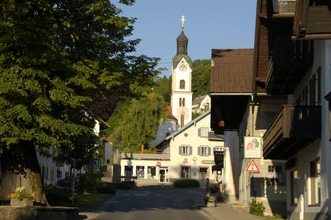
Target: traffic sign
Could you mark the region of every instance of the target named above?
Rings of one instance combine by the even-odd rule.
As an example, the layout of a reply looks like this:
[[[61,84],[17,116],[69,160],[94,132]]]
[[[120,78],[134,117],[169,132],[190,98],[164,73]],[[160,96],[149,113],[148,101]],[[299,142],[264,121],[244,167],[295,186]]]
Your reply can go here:
[[[91,167],[95,169],[95,168],[99,168],[100,166],[100,160],[97,158],[93,159],[93,160],[91,164]]]
[[[255,161],[253,160],[251,160],[246,169],[246,172],[260,172],[260,170]]]

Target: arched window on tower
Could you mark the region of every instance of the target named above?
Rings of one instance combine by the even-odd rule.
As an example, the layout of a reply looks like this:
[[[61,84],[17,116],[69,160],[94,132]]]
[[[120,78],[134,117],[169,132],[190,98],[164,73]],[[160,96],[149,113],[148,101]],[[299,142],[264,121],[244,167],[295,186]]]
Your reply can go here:
[[[179,98],[179,105],[180,107],[184,107],[185,105],[185,98]]]
[[[180,89],[185,89],[185,80],[180,80]]]

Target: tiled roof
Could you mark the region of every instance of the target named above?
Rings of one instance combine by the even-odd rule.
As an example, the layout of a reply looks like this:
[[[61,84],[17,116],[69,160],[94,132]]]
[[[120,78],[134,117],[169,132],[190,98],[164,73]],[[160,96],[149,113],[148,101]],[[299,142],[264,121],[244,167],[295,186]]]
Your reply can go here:
[[[212,56],[211,79],[211,93],[252,93],[253,89],[252,82],[253,84],[253,59],[254,49],[212,49]]]
[[[193,100],[192,105],[196,105],[200,106],[200,105],[203,100],[207,95],[205,95],[197,97]]]

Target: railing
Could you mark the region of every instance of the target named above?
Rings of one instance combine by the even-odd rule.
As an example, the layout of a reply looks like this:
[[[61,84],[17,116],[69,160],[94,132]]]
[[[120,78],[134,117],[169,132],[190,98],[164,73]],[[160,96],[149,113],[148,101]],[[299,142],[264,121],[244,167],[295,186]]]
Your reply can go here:
[[[127,159],[144,160],[170,160],[170,154],[151,154],[131,153],[121,153],[121,158],[123,159]]]
[[[292,78],[296,78],[302,76],[306,67],[309,67],[313,62],[313,41],[292,41],[290,35],[279,35],[275,43],[272,53],[272,55],[269,61],[266,73],[266,83],[267,91],[270,91],[278,76],[280,76],[277,83],[283,83],[285,84],[288,79]],[[296,82],[299,83],[299,81]]]
[[[321,106],[304,106],[284,105],[278,114],[273,122],[265,133],[263,137],[263,151],[270,151],[272,145],[274,149],[281,145],[281,140],[288,139],[293,139],[293,142],[295,142],[299,139],[315,139],[321,137]]]

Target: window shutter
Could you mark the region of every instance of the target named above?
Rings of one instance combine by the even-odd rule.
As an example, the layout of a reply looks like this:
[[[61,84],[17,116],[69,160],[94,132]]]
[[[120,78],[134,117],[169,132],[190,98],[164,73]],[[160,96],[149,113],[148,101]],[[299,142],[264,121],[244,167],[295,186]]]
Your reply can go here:
[[[179,153],[181,156],[182,152],[182,148],[183,147],[179,146]]]
[[[201,155],[201,147],[199,145],[198,150],[198,155]]]
[[[201,128],[198,128],[198,135],[200,138],[201,134]]]
[[[216,147],[213,147],[213,155],[215,155],[215,153]]]
[[[211,147],[208,147],[208,155],[211,155]]]
[[[190,145],[189,150],[190,155],[192,155],[192,145],[191,147]]]

